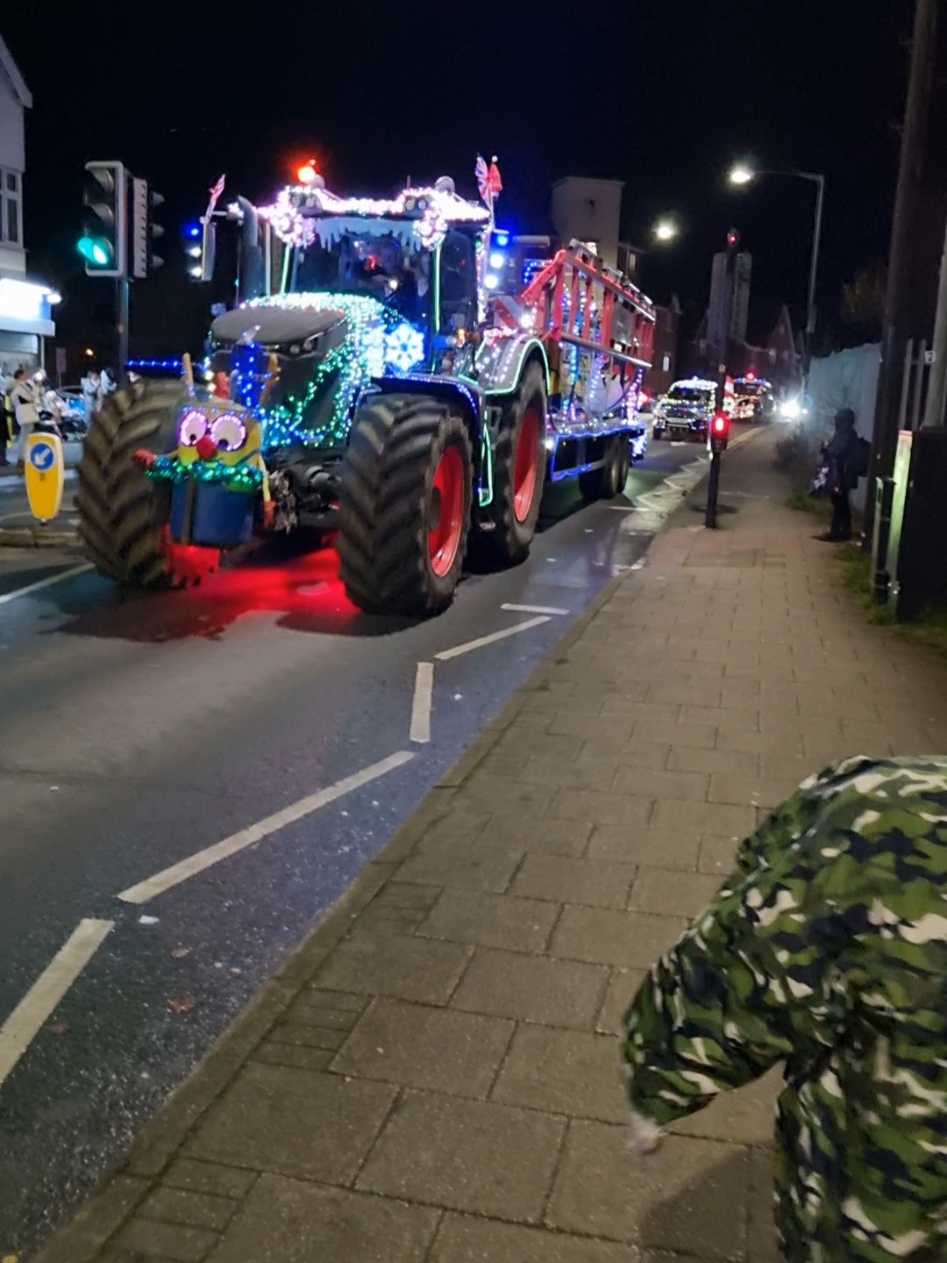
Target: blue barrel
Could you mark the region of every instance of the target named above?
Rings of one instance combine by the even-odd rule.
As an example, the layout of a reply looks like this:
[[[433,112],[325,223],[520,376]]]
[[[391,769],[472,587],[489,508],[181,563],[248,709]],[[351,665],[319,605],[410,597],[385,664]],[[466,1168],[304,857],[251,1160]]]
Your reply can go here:
[[[249,541],[253,525],[253,495],[229,491],[223,484],[196,481],[194,507],[190,543],[199,546],[227,549]],[[174,483],[171,512],[171,534],[176,541],[182,542],[184,527],[188,482]]]

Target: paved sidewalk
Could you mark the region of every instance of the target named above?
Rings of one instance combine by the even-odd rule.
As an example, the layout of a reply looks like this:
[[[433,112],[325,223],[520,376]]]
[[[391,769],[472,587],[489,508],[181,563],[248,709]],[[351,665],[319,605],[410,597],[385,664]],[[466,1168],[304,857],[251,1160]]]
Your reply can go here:
[[[645,1161],[628,1155],[615,1032],[641,972],[701,908],[729,869],[737,842],[811,770],[852,753],[917,753],[947,749],[947,668],[942,661],[866,623],[841,591],[839,570],[814,518],[784,508],[785,487],[770,465],[776,432],[764,433],[725,461],[722,530],[706,533],[694,508],[684,507],[652,548],[643,570],[623,576],[486,731],[140,1138],[124,1170],[39,1257],[46,1263],[511,1263],[669,1263],[691,1259],[774,1263],[769,1156],[774,1080],[737,1093],[681,1126],[658,1155]]]

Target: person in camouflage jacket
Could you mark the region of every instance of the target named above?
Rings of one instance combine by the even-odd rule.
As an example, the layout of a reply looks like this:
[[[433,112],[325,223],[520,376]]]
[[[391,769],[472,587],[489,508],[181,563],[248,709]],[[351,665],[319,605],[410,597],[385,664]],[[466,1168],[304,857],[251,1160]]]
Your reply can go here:
[[[664,1127],[708,1105],[720,1093],[754,1080],[776,1063],[785,1062],[785,1082],[776,1118],[775,1213],[780,1246],[788,1263],[930,1263],[947,1259],[947,757],[878,761],[856,757],[809,780],[741,847],[737,870],[679,941],[650,971],[625,1017],[624,1055],[635,1147],[641,1153],[658,1147]]]

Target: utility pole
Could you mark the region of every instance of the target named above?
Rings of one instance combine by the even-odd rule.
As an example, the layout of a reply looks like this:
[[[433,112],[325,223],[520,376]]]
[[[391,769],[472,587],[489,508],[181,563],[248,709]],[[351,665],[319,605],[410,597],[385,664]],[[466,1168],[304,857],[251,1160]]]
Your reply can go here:
[[[932,352],[933,360],[929,378],[924,417],[921,429],[943,428],[945,421],[945,406],[947,402],[947,227],[945,227],[945,243],[941,260]],[[920,386],[920,372],[917,380]]]
[[[728,422],[718,431],[719,419],[725,416],[727,361],[734,309],[736,260],[739,243],[739,234],[732,228],[727,235],[727,250],[725,263],[723,343],[719,350],[714,416],[710,421],[708,437],[711,454],[705,522],[705,528],[715,529],[717,525],[717,513],[719,490],[721,452],[726,448],[729,428]]]
[[[825,178],[821,174],[813,177],[817,186],[817,192],[807,300],[806,328],[804,340],[803,380],[804,388],[807,393],[811,366],[813,341],[816,327],[816,296],[825,189]]]
[[[129,357],[129,283],[127,275],[116,278],[116,323],[118,354],[118,363],[115,372],[120,376],[124,373]]]
[[[929,106],[933,80],[939,0],[917,0],[912,47],[911,63],[889,258],[879,376],[873,433],[871,468],[865,518],[865,549],[873,549],[876,571],[887,555],[893,485],[892,478],[897,442],[901,393],[907,346],[905,310],[909,283],[909,250],[915,228],[921,177],[926,146]],[[880,488],[877,527],[874,488]]]

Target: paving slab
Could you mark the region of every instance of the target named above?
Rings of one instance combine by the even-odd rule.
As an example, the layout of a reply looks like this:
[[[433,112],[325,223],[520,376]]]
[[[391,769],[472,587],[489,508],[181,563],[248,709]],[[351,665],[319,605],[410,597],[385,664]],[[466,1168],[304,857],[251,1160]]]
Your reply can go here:
[[[676,1251],[688,1251],[703,1260],[744,1259],[750,1180],[748,1151],[738,1146],[676,1136],[669,1138],[658,1152],[646,1161],[628,1152],[628,1128],[592,1122],[572,1122],[546,1215],[547,1223],[563,1231],[582,1233]]]
[[[351,1183],[388,1114],[397,1092],[394,1086],[279,1066],[250,1064],[219,1099],[185,1148],[185,1156],[337,1184]]]
[[[315,1185],[271,1175],[263,1175],[239,1215],[210,1256],[209,1263],[305,1263],[368,1263],[422,1263],[439,1222],[437,1211],[388,1199]]]
[[[331,1069],[339,1074],[465,1096],[486,1098],[515,1029],[510,1020],[389,1000],[379,999],[370,1007],[331,1064]]]
[[[518,1109],[490,1102],[476,1102],[432,1094],[409,1092],[403,1094],[358,1178],[358,1188],[392,1197],[512,1220],[539,1222],[546,1199],[566,1126],[565,1120],[531,1110]]]

